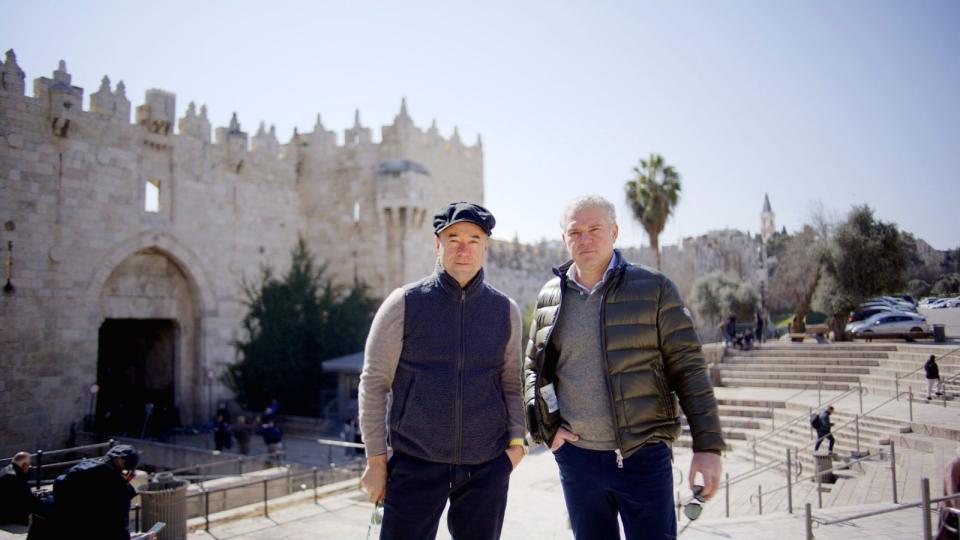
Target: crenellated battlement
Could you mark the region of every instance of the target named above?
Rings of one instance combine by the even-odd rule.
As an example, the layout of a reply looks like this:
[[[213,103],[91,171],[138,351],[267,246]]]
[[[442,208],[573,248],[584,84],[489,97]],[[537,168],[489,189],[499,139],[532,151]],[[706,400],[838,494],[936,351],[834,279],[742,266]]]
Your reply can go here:
[[[406,99],[402,98],[401,107],[392,124],[381,126],[381,141],[373,140],[373,130],[361,124],[359,109],[355,113],[354,125],[344,130],[342,142],[338,142],[336,133],[325,129],[318,113],[313,132],[301,134],[295,132],[287,143],[280,143],[275,131],[259,133],[244,143],[236,111],[232,116],[230,125],[216,128],[213,142],[210,136],[211,127],[205,104],[198,113],[192,101],[183,116],[176,119],[176,93],[157,89],[148,89],[142,104],[135,108],[136,116],[132,125],[141,127],[151,134],[174,137],[191,137],[208,144],[227,146],[231,152],[255,152],[280,159],[288,146],[295,144],[310,151],[315,148],[322,153],[335,149],[344,150],[373,145],[398,146],[408,151],[430,151],[453,155],[466,160],[482,160],[482,143],[479,134],[474,145],[463,145],[456,125],[449,138],[442,137],[435,121],[425,130],[417,127],[407,111]],[[16,62],[15,52],[10,49],[0,67],[0,90],[9,97],[21,97],[57,110],[70,109],[70,122],[99,122],[103,120],[113,123],[130,125],[131,104],[126,95],[123,80],[112,91],[109,77],[105,75],[98,90],[90,95],[88,110],[83,109],[83,88],[71,85],[72,77],[62,59],[50,78],[41,76],[33,81],[33,97],[24,95],[25,74]]]
[[[153,88],[146,91],[142,103],[132,105],[122,80],[115,84],[105,75],[84,109],[84,89],[73,85],[73,77],[62,60],[52,74],[34,79],[32,97],[25,93],[26,76],[11,49],[0,64],[0,119],[4,123],[0,132],[15,159],[37,156],[42,171],[59,170],[61,155],[75,156],[74,164],[84,177],[95,201],[106,197],[99,192],[109,181],[117,183],[112,208],[91,210],[105,214],[121,212],[145,226],[188,224],[198,210],[219,223],[240,220],[259,225],[265,223],[301,234],[331,261],[332,271],[342,276],[358,276],[377,289],[385,291],[433,264],[429,241],[421,251],[421,236],[429,237],[425,216],[453,199],[483,202],[483,151],[479,135],[475,145],[464,145],[457,127],[445,138],[434,120],[427,129],[418,127],[409,113],[406,97],[391,124],[382,126],[376,141],[374,130],[362,123],[359,109],[355,112],[353,125],[343,130],[342,137],[324,125],[319,113],[310,133],[295,132],[284,142],[270,122],[260,121],[254,130],[244,127],[240,114],[233,112],[226,126],[213,126],[207,104],[190,103],[179,111],[175,92]],[[392,253],[400,270],[391,274],[375,261],[380,251]],[[385,163],[408,162],[413,172],[405,175],[381,174]],[[336,249],[344,235],[365,234],[355,242],[366,245],[350,251]],[[388,230],[395,225],[404,228],[399,236]]]

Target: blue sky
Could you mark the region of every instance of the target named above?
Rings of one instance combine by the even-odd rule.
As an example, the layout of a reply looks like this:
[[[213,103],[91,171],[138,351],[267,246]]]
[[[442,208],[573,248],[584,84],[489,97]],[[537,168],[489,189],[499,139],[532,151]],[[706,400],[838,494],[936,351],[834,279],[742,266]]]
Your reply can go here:
[[[261,120],[275,124],[284,143],[295,126],[310,132],[317,112],[338,134],[351,125],[355,108],[378,136],[380,126],[391,122],[404,95],[415,123],[426,128],[434,117],[446,137],[457,124],[463,139],[472,143],[481,132],[485,149],[486,203],[499,219],[495,236],[533,241],[559,237],[558,214],[566,200],[588,191],[606,196],[619,206],[622,244],[648,244],[623,202],[623,186],[638,158],[658,151],[682,173],[683,195],[660,243],[725,227],[757,231],[764,192],[769,193],[779,226],[799,229],[817,202],[841,216],[854,204],[869,204],[881,219],[894,222],[941,249],[960,246],[957,206],[960,201],[960,31],[960,2],[943,0],[902,1],[720,2],[496,2],[167,2],[35,2],[0,0],[0,49],[14,48],[29,80],[49,75],[61,58],[88,97],[104,74],[124,82],[134,107],[142,102],[144,90],[154,87],[175,91],[179,117],[189,101],[207,104],[214,127],[225,125],[235,110],[245,130],[253,132]]]

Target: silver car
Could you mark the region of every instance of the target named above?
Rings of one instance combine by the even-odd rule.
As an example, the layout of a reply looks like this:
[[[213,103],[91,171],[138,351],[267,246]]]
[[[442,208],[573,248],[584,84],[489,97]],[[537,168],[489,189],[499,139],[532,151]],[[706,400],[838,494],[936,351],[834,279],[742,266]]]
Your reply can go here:
[[[871,334],[901,334],[907,336],[911,334],[930,333],[930,328],[924,316],[910,312],[883,312],[872,316],[863,321],[848,325],[848,331],[856,336],[867,337]]]

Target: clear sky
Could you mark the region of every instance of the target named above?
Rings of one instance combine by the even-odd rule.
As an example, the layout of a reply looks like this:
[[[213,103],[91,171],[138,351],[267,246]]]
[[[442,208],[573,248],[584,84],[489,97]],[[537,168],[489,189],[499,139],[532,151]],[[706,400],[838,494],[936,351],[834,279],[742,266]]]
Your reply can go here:
[[[648,244],[624,203],[623,186],[638,158],[658,151],[682,173],[683,197],[660,243],[727,227],[757,232],[764,193],[768,193],[780,227],[799,229],[817,200],[840,215],[856,204],[870,204],[882,220],[894,222],[943,250],[960,245],[960,6],[956,0],[593,2],[575,3],[491,0],[480,2],[287,1],[116,2],[0,0],[0,49],[14,48],[29,81],[50,74],[64,58],[75,84],[95,93],[103,74],[125,82],[133,106],[140,105],[147,87],[175,91],[179,118],[189,102],[206,103],[214,126],[224,126],[236,110],[244,130],[254,133],[260,120],[276,125],[282,143],[288,141],[294,127],[310,132],[317,112],[341,137],[359,107],[362,122],[375,130],[391,122],[404,95],[415,123],[425,129],[434,117],[446,137],[456,124],[464,141],[471,143],[482,133],[485,153],[486,204],[499,219],[495,236],[532,241],[559,237],[558,215],[566,199],[588,192],[603,194],[618,204],[622,244]]]

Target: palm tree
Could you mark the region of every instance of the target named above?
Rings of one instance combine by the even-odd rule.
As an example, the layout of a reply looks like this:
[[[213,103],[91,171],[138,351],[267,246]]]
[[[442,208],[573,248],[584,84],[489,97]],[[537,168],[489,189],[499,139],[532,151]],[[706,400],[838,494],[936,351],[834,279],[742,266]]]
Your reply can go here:
[[[652,152],[648,160],[639,159],[639,165],[633,168],[635,178],[626,182],[625,188],[627,201],[635,217],[645,229],[656,255],[657,270],[661,268],[660,252],[658,239],[679,199],[681,189],[680,176],[673,166],[666,165],[662,156]]]

